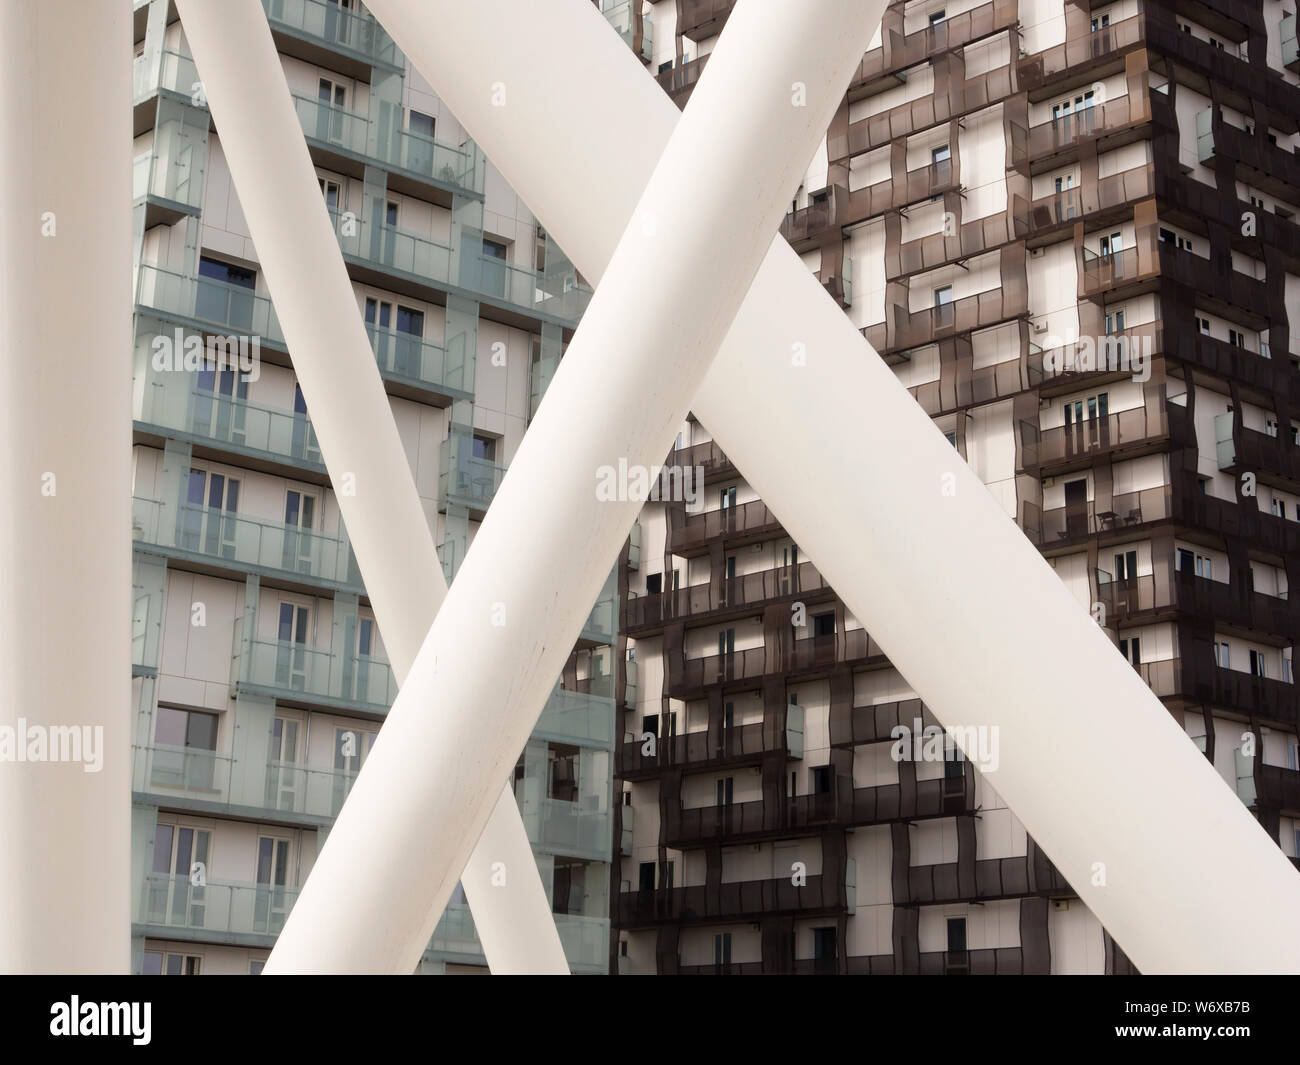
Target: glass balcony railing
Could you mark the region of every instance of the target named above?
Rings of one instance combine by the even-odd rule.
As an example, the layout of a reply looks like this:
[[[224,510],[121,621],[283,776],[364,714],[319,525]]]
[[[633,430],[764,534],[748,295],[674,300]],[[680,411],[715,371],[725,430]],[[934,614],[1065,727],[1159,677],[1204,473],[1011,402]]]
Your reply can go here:
[[[596,860],[608,861],[611,853],[612,839],[612,815],[609,809],[599,810],[586,808],[590,798],[574,801],[545,798],[533,809],[524,809],[523,818],[531,841],[549,851]]]
[[[471,455],[468,446],[459,443],[460,438],[454,436],[445,442],[441,450],[439,491],[442,504],[460,505],[476,511],[486,510],[501,484],[505,474],[505,467]]]
[[[485,178],[485,170],[482,154],[472,141],[456,145],[401,128],[382,133],[375,129],[369,116],[316,98],[294,94],[293,101],[304,135],[308,141],[330,149],[345,151],[357,156],[375,160],[387,169],[396,169],[426,181],[438,183],[482,195]]]
[[[378,63],[393,67],[401,67],[404,58],[392,39],[372,15],[358,13],[332,0],[262,0],[271,28],[369,63]]]
[[[346,538],[273,522],[243,517],[234,512],[191,504],[167,505],[159,500],[135,497],[133,501],[133,535],[137,542],[222,561],[238,568],[253,566],[359,590],[360,583]]]
[[[162,800],[199,802],[208,810],[214,805],[234,811],[258,810],[284,817],[294,815],[327,821],[336,817],[356,778],[357,770],[345,770],[267,759],[236,759],[228,754],[196,748],[155,744],[133,748],[132,791]]]
[[[193,60],[189,55],[170,49],[163,49],[156,67],[152,61],[153,57],[147,53],[135,58],[133,65],[133,99],[135,103],[143,102],[162,88],[186,96],[197,106],[195,91],[201,80]]]
[[[137,292],[138,306],[161,316],[194,321],[206,328],[251,337],[284,349],[285,340],[270,298],[243,287],[208,278],[189,276],[151,264],[141,264]],[[390,380],[448,395],[473,394],[475,361],[447,351],[439,344],[415,336],[384,330],[369,324],[365,327],[382,375]]]
[[[1280,42],[1283,66],[1294,71],[1300,66],[1300,49],[1297,42],[1297,14],[1285,14],[1282,19],[1280,25]]]
[[[582,747],[599,747],[612,750],[614,738],[614,704],[610,698],[569,691],[557,686],[552,692],[533,731],[533,736],[564,743],[569,743]]]
[[[331,148],[342,149],[361,156],[366,156],[369,132],[369,119],[366,115],[320,100],[295,94],[293,98],[295,107],[306,138]]]
[[[560,280],[546,279],[533,270],[464,249],[458,256],[450,245],[385,224],[376,225],[358,217],[355,213],[330,209],[343,253],[378,269],[402,273],[437,288],[455,286],[517,306],[526,312],[545,314],[568,321],[577,321],[591,300],[592,289],[577,283],[575,274]]]
[[[187,934],[206,933],[218,936],[236,935],[273,937],[279,933],[298,894],[298,889],[275,885],[208,880],[195,884],[197,877],[151,873],[145,877],[135,916],[137,923],[150,927],[151,934],[164,935],[163,929],[173,929]]]
[[[609,934],[609,920],[605,918],[566,914],[553,914],[568,963],[576,971],[604,972],[608,964]],[[478,956],[482,953],[471,913],[466,902],[451,903],[443,913],[428,948],[432,952]]]
[[[232,681],[241,685],[296,695],[301,698],[314,698],[382,711],[390,707],[397,693],[397,684],[389,663],[381,658],[359,655],[340,657],[330,651],[287,641],[254,640],[236,654],[232,662]]]
[[[412,384],[439,392],[469,395],[473,393],[475,366],[473,359],[466,359],[463,354],[453,354],[437,343],[413,335],[385,330],[368,323],[366,329],[382,374],[393,380]]]
[[[193,213],[201,209],[207,158],[207,137],[208,111],[185,107],[168,101],[160,109],[150,148],[133,158],[133,200],[149,197],[182,207]]]
[[[635,46],[635,25],[631,0],[625,0],[615,6],[604,11],[605,16],[630,49]],[[641,15],[642,39],[640,56],[646,63],[653,59],[653,20],[647,16]],[[637,9],[641,8],[638,2]]]
[[[617,632],[618,608],[617,595],[598,600],[584,624],[581,633],[581,638],[601,643],[613,643]]]
[[[252,337],[284,347],[284,337],[270,299],[244,287],[204,277],[193,277],[148,263],[141,263],[136,297],[137,305],[162,315],[197,321],[206,327]]]
[[[157,372],[151,369],[147,378],[139,421],[188,434],[218,444],[256,451],[274,459],[322,471],[324,466],[314,431],[307,415],[264,406],[198,387],[199,374],[182,371]]]

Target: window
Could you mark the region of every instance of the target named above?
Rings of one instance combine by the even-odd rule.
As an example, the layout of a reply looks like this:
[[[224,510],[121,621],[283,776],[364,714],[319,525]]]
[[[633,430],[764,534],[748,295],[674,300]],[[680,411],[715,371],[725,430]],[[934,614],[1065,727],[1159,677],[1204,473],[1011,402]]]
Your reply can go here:
[[[1266,664],[1264,653],[1251,648],[1249,651],[1249,671],[1251,675],[1263,678],[1267,677]]]
[[[725,578],[729,580],[734,580],[736,576],[736,555],[728,555],[725,560]]]
[[[734,777],[719,778],[716,782],[716,806],[729,806],[733,804],[734,790]]]
[[[835,925],[812,928],[813,934],[814,960],[818,963],[816,967],[819,971],[827,971],[833,969],[837,956],[837,931]]]
[[[1197,316],[1194,320],[1200,333],[1203,335],[1210,335],[1210,324],[1207,318]]]
[[[735,628],[729,628],[719,632],[718,637],[718,652],[719,656],[724,656],[733,654],[735,650]]]
[[[1136,549],[1114,554],[1115,580],[1120,581],[1133,580],[1137,575],[1137,554]]]
[[[395,227],[398,222],[399,203],[392,201],[386,201],[385,210],[385,224],[389,227]]]
[[[1109,235],[1103,235],[1099,240],[1100,255],[1103,257],[1113,256],[1119,253],[1123,250],[1123,238],[1121,232],[1116,232]]]
[[[1226,669],[1230,667],[1230,651],[1229,644],[1226,642],[1217,642],[1213,644],[1215,662],[1218,667]]]
[[[831,790],[831,767],[827,765],[810,767],[812,794],[829,794]]]
[[[724,704],[723,727],[726,731],[734,728],[734,703],[729,701]]]
[[[408,113],[408,130],[412,137],[407,141],[406,168],[423,174],[433,174],[435,146],[433,145],[435,125],[433,116],[411,109]]]
[[[1135,666],[1141,664],[1140,641],[1139,636],[1119,639],[1119,648],[1122,655],[1125,659]]]
[[[490,463],[496,463],[496,440],[475,434],[472,439],[472,450],[473,458],[479,460]]]
[[[966,917],[949,917],[947,921],[947,952],[952,953],[958,953],[967,951]]]
[[[195,955],[167,953],[145,950],[143,957],[143,975],[199,975],[201,968],[201,956]]]
[[[315,139],[328,142],[339,142],[345,138],[347,130],[345,124],[347,119],[346,110],[347,91],[345,86],[321,77],[318,82],[318,100]]]
[[[507,261],[508,253],[507,245],[501,242],[484,238],[482,242],[483,257],[490,259],[494,259],[503,262]]]
[[[731,956],[732,936],[730,932],[714,934],[714,964],[718,966],[729,966],[731,962]]]
[[[655,862],[640,862],[638,870],[638,889],[643,892],[648,892],[654,890],[655,874]]]
[[[835,617],[834,612],[826,612],[813,616],[813,637],[829,637],[835,635]]]
[[[660,594],[662,590],[662,574],[650,574],[646,576],[646,595]]]
[[[1091,32],[1096,32],[1101,29],[1105,28],[1109,26],[1109,13],[1091,18]]]
[[[945,10],[941,9],[937,11],[929,14],[929,26],[935,26],[945,21],[946,17]]]
[[[153,783],[164,786],[203,790],[214,787],[215,753],[219,715],[173,708],[159,705],[155,721],[154,742],[157,748],[154,752],[152,772]]]
[[[1245,341],[1244,334],[1234,329],[1229,328],[1228,333],[1229,341],[1230,345],[1238,347],[1245,347]]]
[[[1105,330],[1107,334],[1116,333],[1122,331],[1125,327],[1125,311],[1121,309],[1105,315]]]
[[[328,209],[332,212],[336,212],[340,206],[341,198],[341,188],[339,182],[319,177],[318,183]]]
[[[957,447],[957,435],[956,431],[949,431],[944,433],[944,435],[948,442],[955,448]]]
[[[949,305],[953,302],[952,286],[948,285],[933,289],[933,299],[935,307],[941,307]]]
[[[265,967],[266,959],[251,959],[249,963],[249,975],[254,976],[261,975]]]
[[[1191,573],[1194,569],[1194,553],[1184,548],[1177,548],[1176,569],[1183,572]]]
[[[950,160],[950,146],[946,144],[931,149],[931,165]]]
[[[944,775],[945,779],[958,779],[963,777],[963,766],[964,756],[960,748],[950,737],[945,737],[945,759]]]
[[[737,486],[731,486],[720,490],[720,509],[728,509],[736,506],[737,496]]]
[[[195,316],[201,320],[226,324],[238,330],[250,331],[252,326],[254,303],[253,291],[256,287],[256,275],[254,271],[202,256],[199,262],[199,279],[197,284]]]

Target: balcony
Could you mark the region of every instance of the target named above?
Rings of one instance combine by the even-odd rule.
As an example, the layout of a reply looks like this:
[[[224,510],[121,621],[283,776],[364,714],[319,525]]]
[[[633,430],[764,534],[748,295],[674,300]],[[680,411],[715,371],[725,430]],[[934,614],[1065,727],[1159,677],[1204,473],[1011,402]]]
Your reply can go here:
[[[132,202],[146,201],[146,227],[162,224],[174,224],[186,217],[198,217],[202,208],[207,160],[207,144],[210,116],[206,109],[193,108],[171,100],[160,101],[150,147],[133,158],[132,181]]]
[[[614,703],[611,697],[571,691],[557,686],[552,692],[532,733],[534,737],[577,746],[610,750],[614,745],[615,711]]]
[[[687,62],[658,73],[656,79],[661,87],[667,92],[672,100],[680,109],[684,109],[691,93],[709,59],[709,55],[705,54]]]
[[[281,580],[319,585],[339,590],[363,592],[358,571],[345,535],[335,536],[279,523],[240,516],[233,512],[202,506],[135,497],[133,501],[133,537],[137,544],[146,545],[167,557],[208,563],[238,571],[251,570]]]
[[[1173,516],[1173,489],[1167,485],[1140,491],[1113,495],[1109,506],[1100,507],[1092,501],[1040,510],[1029,504],[1022,528],[1031,541],[1044,549],[1085,539],[1092,536],[1125,532],[1148,523],[1165,520]]]
[[[137,427],[146,431],[158,430],[160,435],[213,445],[232,452],[323,475],[325,468],[310,420],[307,415],[251,403],[246,400],[199,387],[200,374],[185,372],[158,372],[151,368],[147,371],[142,407],[136,421]]]
[[[661,830],[665,844],[673,848],[692,847],[721,842],[731,844],[802,835],[812,835],[840,822],[838,797],[832,792],[789,797],[770,802],[763,800],[689,808],[685,808],[679,800],[661,803],[663,821]]]
[[[460,253],[454,251],[452,246],[356,215],[331,209],[331,215],[346,263],[358,269],[358,279],[391,288],[393,279],[406,281],[420,288],[419,296],[440,302],[435,295],[456,289],[464,290],[472,299],[485,300],[531,317],[548,317],[565,326],[573,326],[591,300],[591,288],[561,279],[559,292],[547,290],[553,281],[528,268],[517,266],[475,251],[469,231],[462,232]]]
[[[526,799],[521,803],[523,819],[530,842],[550,853],[607,862],[612,854],[612,813],[610,809],[592,809],[588,804],[596,801],[594,797],[586,796],[579,800],[571,801],[548,797],[534,803]]]
[[[339,656],[330,651],[287,641],[242,640],[244,617],[235,622],[235,640],[238,650],[232,659],[231,689],[267,695],[282,701],[301,702],[324,707],[353,709],[384,715],[397,695],[397,684],[391,666],[382,658],[359,655]]]
[[[566,958],[574,972],[606,973],[609,962],[609,920],[605,918],[567,914],[553,914]],[[427,953],[457,956],[481,964],[482,952],[468,904],[454,901],[446,907],[430,941]]]
[[[1137,14],[1091,32],[1086,24],[1081,24],[1086,32],[1068,37],[1066,42],[1020,60],[1018,66],[1019,88],[1032,92],[1068,72],[1072,77],[1096,70],[1144,43],[1146,36],[1146,20],[1143,14]]]
[[[680,0],[678,7],[678,23],[676,29],[677,33],[695,40],[700,40],[715,36],[721,32],[735,4],[735,0]]]
[[[1300,812],[1300,771],[1285,767],[1263,764],[1259,759],[1255,759],[1255,782],[1258,805],[1277,807]]]
[[[1032,200],[1028,206],[1028,226],[1031,234],[1038,235],[1069,225],[1087,216],[1099,224],[1101,219],[1113,217],[1117,220],[1125,215],[1132,217],[1131,204],[1157,194],[1154,164],[1147,164],[1098,180],[1094,193],[1085,201],[1083,187],[1052,192]]]
[[[309,146],[325,153],[338,169],[343,169],[354,177],[363,177],[365,165],[376,164],[393,172],[393,176],[473,198],[481,198],[484,190],[485,166],[482,154],[472,140],[458,145],[417,134],[400,126],[400,120],[390,128],[373,122],[368,115],[310,97],[294,94],[293,101],[303,132]]]
[[[1124,458],[1159,449],[1168,443],[1170,432],[1169,422],[1164,409],[1151,413],[1143,406],[1068,425],[1064,425],[1039,431],[1037,445],[1025,449],[1037,453],[1025,456],[1026,469],[1037,467],[1044,476],[1088,465],[1100,457]]]
[[[728,579],[627,599],[623,602],[621,624],[626,631],[662,627],[664,621],[678,619],[696,621],[726,613],[752,611],[774,601],[792,596],[809,596],[825,598],[834,593],[811,562],[796,565],[776,567]]]
[[[357,776],[357,772],[269,759],[236,758],[229,754],[195,748],[155,744],[133,747],[132,792],[151,802],[209,813],[233,814],[280,822],[296,822],[319,825],[326,824],[335,819]]]
[[[604,11],[605,17],[624,41],[644,62],[649,63],[653,58],[653,21],[647,14],[639,17],[640,27],[637,26],[633,13],[634,0],[625,0],[616,6]],[[639,51],[636,39],[638,28],[641,36]],[[641,6],[640,0],[635,0],[635,7],[639,10]]]
[[[444,442],[440,455],[439,506],[444,513],[451,506],[468,508],[471,518],[481,519],[504,479],[506,467],[472,455],[472,440],[461,434],[453,433]]]
[[[960,862],[907,867],[904,897],[900,898],[896,882],[894,904],[922,905],[971,899],[990,900],[1023,897],[1033,893],[1030,885],[1028,857],[975,860],[969,868]]]
[[[671,450],[665,462],[665,466],[686,469],[703,468],[705,483],[736,474],[736,468],[714,440],[710,440]]]
[[[145,876],[142,891],[135,910],[133,934],[161,938],[176,938],[222,944],[271,947],[298,895],[298,889],[268,884],[209,880],[201,886],[193,883],[191,876],[151,873]]]
[[[151,55],[147,52],[135,58],[133,64],[133,101],[137,106],[154,97],[161,91],[177,94],[191,103],[194,99],[195,88],[201,81],[192,57],[180,51],[165,48]],[[136,135],[144,132],[137,123]],[[155,116],[149,114],[150,121]],[[154,54],[158,57],[155,63]]]
[[[795,886],[789,876],[766,879],[643,891],[621,891],[617,897],[613,922],[620,928],[646,927],[660,923],[685,924],[693,922],[755,920],[777,916],[804,917],[844,912],[847,907],[845,885],[819,874],[808,876],[805,885]]]
[[[1147,97],[1135,97],[1131,94],[1108,100],[1104,104],[1088,107],[1030,126],[1027,152],[1037,169],[1047,169],[1065,162],[1052,158],[1076,150],[1082,141],[1093,138],[1111,137],[1149,121],[1151,117],[1150,103]]]
[[[862,628],[840,633],[794,640],[784,647],[754,647],[726,654],[689,658],[682,655],[670,656],[668,660],[669,690],[674,698],[695,698],[709,687],[716,685],[748,685],[772,674],[813,674],[825,672],[837,666],[854,664],[863,665],[873,660],[884,661],[884,656],[878,644]]]
[[[358,68],[348,70],[352,75],[368,80],[371,75],[369,68],[374,64],[400,73],[404,67],[404,57],[388,34],[372,15],[358,13],[330,0],[262,0],[268,21],[281,50],[327,67],[338,66],[317,53],[321,50],[353,60]]]
[[[847,188],[841,185],[833,185],[811,195],[808,206],[788,213],[782,221],[780,233],[797,251],[803,252],[821,243],[822,238],[830,234],[835,227],[836,219],[848,206],[849,196]]]
[[[836,213],[836,224],[843,225],[853,223],[930,199],[957,188],[956,176],[950,159],[903,172],[896,182],[892,177],[849,193],[846,217]]]
[[[1284,200],[1294,200],[1300,190],[1300,157],[1292,150],[1286,150],[1270,143],[1255,132],[1241,129],[1225,121],[1221,114],[1216,115],[1213,108],[1206,108],[1196,115],[1196,137],[1198,160],[1212,167],[1217,156],[1222,155],[1231,160],[1241,169],[1240,179]]]
[[[1018,4],[1013,0],[996,0],[969,9],[939,22],[924,26],[905,35],[901,33],[901,16],[895,29],[887,10],[882,31],[882,45],[865,53],[849,86],[849,99],[860,97],[863,89],[874,84],[887,74],[913,66],[936,54],[956,50],[972,42],[1018,25]]]
[[[1291,492],[1300,491],[1300,450],[1286,437],[1247,428],[1237,428],[1232,412],[1215,416],[1217,464],[1220,470],[1234,474],[1246,471],[1256,473],[1263,482],[1277,483]]]
[[[726,765],[758,764],[766,754],[781,752],[793,760],[803,756],[804,709],[794,703],[788,706],[785,729],[779,731],[765,721],[723,728],[716,734],[704,730],[662,737],[656,743],[652,754],[643,753],[645,742],[637,736],[624,740],[618,751],[617,772],[620,777],[634,779],[652,776],[669,767],[677,767],[695,770]]]
[[[1280,25],[1280,39],[1283,65],[1289,70],[1300,74],[1300,49],[1297,44],[1297,17],[1295,13],[1283,15]]]
[[[1009,277],[1002,271],[1003,286],[952,301],[910,311],[906,302],[889,302],[887,297],[885,321],[864,327],[861,331],[878,353],[885,355],[923,346],[954,335],[988,327],[1017,317],[1023,317],[1028,314],[1027,283],[1023,273]]]
[[[737,505],[696,513],[688,513],[682,508],[669,508],[668,552],[688,556],[706,551],[710,542],[721,538],[724,542],[741,542],[779,534],[782,528],[774,515],[760,499]]]
[[[165,319],[192,325],[207,333],[223,333],[257,338],[264,345],[283,352],[288,349],[270,298],[243,287],[204,277],[192,277],[147,263],[140,264],[136,297],[139,310]],[[371,323],[365,326],[383,379],[401,390],[416,391],[441,405],[473,394],[475,364],[461,352],[448,352],[443,346],[413,335],[385,330]]]

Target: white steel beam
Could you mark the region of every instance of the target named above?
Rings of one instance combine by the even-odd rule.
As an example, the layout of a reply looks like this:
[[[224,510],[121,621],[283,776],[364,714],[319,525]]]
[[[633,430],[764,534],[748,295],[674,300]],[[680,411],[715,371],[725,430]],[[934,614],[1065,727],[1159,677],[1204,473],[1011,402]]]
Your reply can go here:
[[[1000,768],[985,775],[1093,911],[1143,972],[1300,971],[1300,877],[1183,731],[986,489],[786,244],[778,238],[692,406],[695,413],[944,725],[982,728],[1000,741]],[[598,279],[681,115],[629,50],[610,47],[617,38],[602,16],[582,0],[544,5],[446,0],[367,0],[373,12],[587,278]],[[493,83],[508,86],[507,107],[493,106]]]
[[[0,814],[0,971],[25,974],[127,973],[130,965],[131,565],[131,401],[128,354],[131,348],[131,15],[129,5],[50,0],[40,4],[6,2],[0,15],[0,86],[0,317],[5,375],[0,394]]]
[[[434,924],[490,808],[495,781],[505,774],[530,731],[641,505],[633,498],[602,502],[597,490],[598,470],[624,461],[651,466],[665,454],[765,252],[794,190],[880,17],[882,0],[850,8],[840,0],[807,0],[796,7],[740,0],[682,122],[677,127],[469,552],[384,728],[278,940],[267,969],[281,972],[407,967]],[[344,921],[342,915],[382,912],[382,923]],[[623,47],[609,36],[586,61]],[[421,713],[434,698],[450,712]]]
[[[432,537],[370,345],[261,4],[256,0],[178,0],[177,4],[239,198],[331,479],[356,491],[335,493],[399,685],[404,684],[417,650],[448,590]],[[484,953],[494,973],[568,973],[567,962],[512,790],[500,789],[494,811],[462,879]],[[372,930],[378,911],[347,917]],[[427,717],[442,714],[445,708],[432,700],[418,710]],[[409,887],[393,880],[386,888],[396,898]],[[498,862],[508,871],[504,879],[491,871]]]

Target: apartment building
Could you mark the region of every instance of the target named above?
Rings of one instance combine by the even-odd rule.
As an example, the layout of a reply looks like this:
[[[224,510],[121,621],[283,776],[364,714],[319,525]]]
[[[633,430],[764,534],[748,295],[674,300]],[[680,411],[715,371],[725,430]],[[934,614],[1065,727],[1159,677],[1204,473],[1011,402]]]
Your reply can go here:
[[[336,485],[326,470],[286,345],[174,5],[167,0],[134,3],[135,155],[134,542],[133,931],[135,971],[168,974],[259,973],[396,695],[396,683],[340,515]],[[355,0],[264,0],[266,14],[399,433],[448,578],[452,579],[591,294],[588,286],[371,15]],[[570,964],[579,973],[608,969],[617,573],[613,572],[514,772],[515,791]],[[422,972],[486,971],[471,915],[458,888],[419,964]],[[632,44],[625,4],[609,18]]]
[[[1300,576],[1300,72],[1295,4],[1288,1],[911,0],[891,3],[781,229],[784,236],[1155,693],[1286,855],[1300,863],[1300,699],[1293,670],[1300,609],[1288,591]],[[700,423],[687,422],[667,462],[704,470],[703,508],[656,502],[645,507],[620,569],[617,782],[610,969],[622,973],[1128,973],[1134,968],[973,763],[936,732],[934,717]],[[735,4],[726,0],[658,0],[641,4],[652,67],[665,91],[684,107]]]

